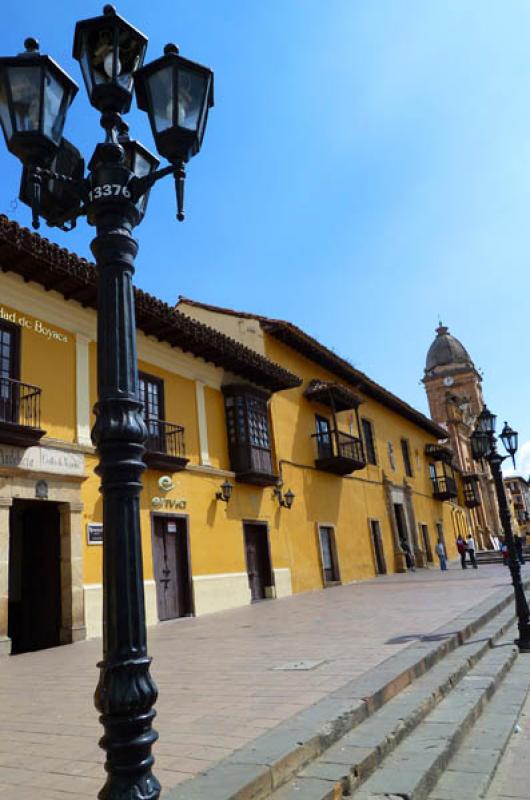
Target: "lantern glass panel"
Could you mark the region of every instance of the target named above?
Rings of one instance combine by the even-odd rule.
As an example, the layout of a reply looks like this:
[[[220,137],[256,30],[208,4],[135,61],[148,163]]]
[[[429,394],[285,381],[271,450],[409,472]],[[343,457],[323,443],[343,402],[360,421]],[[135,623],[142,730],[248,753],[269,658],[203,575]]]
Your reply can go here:
[[[517,451],[518,445],[518,433],[512,429],[506,422],[500,436],[503,444],[506,450],[510,455],[514,455]]]
[[[4,80],[0,77],[0,120],[6,141],[8,141],[11,137],[13,132],[7,95]]]
[[[140,66],[145,48],[139,40],[135,37],[131,36],[130,32],[121,30],[119,33],[118,61],[121,68],[117,70],[117,81],[120,86],[129,92],[133,92],[133,72]]]
[[[480,460],[484,458],[488,455],[490,449],[489,438],[488,434],[477,429],[470,437],[473,458],[476,460]]]
[[[173,65],[168,65],[162,69],[152,73],[148,79],[148,89],[153,112],[152,117],[157,132],[159,133],[173,127],[173,118],[174,92],[173,88],[174,78],[174,72]]]
[[[80,64],[83,76],[88,93],[90,94],[93,88],[93,84],[90,53],[88,49],[87,39],[83,39],[83,43],[80,58]]]
[[[496,415],[492,414],[485,405],[478,417],[477,422],[479,430],[488,433],[494,433],[496,425]]]
[[[40,67],[14,66],[8,68],[8,81],[10,85],[13,105],[15,132],[35,132],[39,130],[41,97],[41,82],[42,72]]]
[[[176,122],[180,127],[196,132],[199,130],[208,82],[208,76],[194,71],[187,68],[180,68],[178,71],[178,116]]]
[[[67,107],[68,94],[63,87],[51,73],[47,72],[45,76],[44,97],[43,133],[51,138],[56,144],[60,143]]]

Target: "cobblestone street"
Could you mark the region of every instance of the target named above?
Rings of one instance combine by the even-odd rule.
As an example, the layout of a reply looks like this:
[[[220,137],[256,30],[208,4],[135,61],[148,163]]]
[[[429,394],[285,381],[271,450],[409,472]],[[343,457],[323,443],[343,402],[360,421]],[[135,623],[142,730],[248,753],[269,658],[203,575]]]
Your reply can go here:
[[[156,772],[166,790],[173,787],[364,672],[477,603],[508,582],[506,569],[498,565],[464,573],[453,564],[447,573],[432,570],[377,579],[198,618],[160,624],[150,630],[150,649],[154,659],[153,673],[160,689],[157,724],[161,742],[156,747]],[[0,660],[0,692],[2,709],[0,753],[0,798],[8,800],[66,800],[70,797],[95,797],[103,782],[102,753],[96,744],[101,731],[91,699],[97,679],[96,663],[100,655],[100,639]],[[280,669],[304,661],[312,669]]]

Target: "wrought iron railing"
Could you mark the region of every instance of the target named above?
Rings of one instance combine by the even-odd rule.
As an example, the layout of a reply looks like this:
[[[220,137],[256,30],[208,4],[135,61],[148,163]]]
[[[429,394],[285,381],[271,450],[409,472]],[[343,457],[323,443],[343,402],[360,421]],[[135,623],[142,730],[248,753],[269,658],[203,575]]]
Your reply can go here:
[[[161,453],[180,458],[185,458],[185,454],[184,427],[176,424],[156,419],[147,419],[146,423],[148,431],[148,435],[146,443],[146,449],[151,452]]]
[[[34,429],[40,429],[41,423],[41,388],[7,377],[0,377],[0,423],[7,423]]]
[[[455,479],[448,476],[440,476],[438,477],[432,477],[433,493],[436,496],[453,497],[457,497],[457,488]]]
[[[363,444],[361,439],[341,431],[331,429],[327,431],[319,431],[311,436],[316,441],[317,459],[320,460],[338,457],[349,459],[364,463],[365,461]]]

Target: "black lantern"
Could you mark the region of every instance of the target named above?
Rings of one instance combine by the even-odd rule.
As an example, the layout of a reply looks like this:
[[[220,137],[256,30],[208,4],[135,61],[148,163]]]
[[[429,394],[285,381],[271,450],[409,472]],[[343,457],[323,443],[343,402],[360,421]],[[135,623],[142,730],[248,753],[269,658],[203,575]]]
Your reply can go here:
[[[77,216],[81,203],[81,196],[74,186],[82,181],[85,167],[84,160],[76,147],[63,137],[57,152],[50,165],[50,170],[70,178],[73,183],[49,179],[43,180],[40,189],[39,214],[46,220],[49,225],[63,225]],[[22,174],[19,199],[28,206],[33,207],[34,193],[33,178],[29,169],[24,166]]]
[[[490,438],[489,434],[481,430],[478,428],[471,434],[470,439],[472,454],[474,460],[477,461],[485,459],[488,455],[490,451]]]
[[[284,495],[283,498],[285,506],[287,509],[291,509],[292,506],[294,501],[295,497],[294,493],[289,489]]]
[[[221,486],[221,491],[216,493],[216,499],[220,500],[227,503],[230,499],[232,495],[233,488],[233,484],[226,480]]]
[[[518,433],[511,428],[505,420],[504,426],[500,435],[501,440],[506,450],[511,456],[515,466],[514,456],[518,448]]]
[[[213,106],[213,74],[210,69],[178,56],[178,48],[173,44],[168,44],[164,49],[164,56],[147,65],[138,71],[134,77],[138,108],[147,111],[158,152],[172,163],[185,162],[200,151],[205,130],[209,108]]]
[[[38,41],[29,37],[24,43],[26,51],[17,56],[0,58],[0,120],[8,149],[27,166],[48,166],[60,144],[67,111],[78,89],[76,83],[48,56],[40,55]]]
[[[477,428],[481,431],[488,434],[492,434],[495,432],[496,422],[496,415],[489,411],[489,410],[485,404],[477,419]]]
[[[147,38],[118,14],[112,5],[105,5],[102,16],[81,21],[77,23],[74,36],[73,57],[79,61],[91,104],[101,112],[110,111],[125,114],[130,108],[133,91],[133,72],[142,66],[147,46]]]
[[[146,148],[138,140],[131,140],[128,135],[128,126],[123,124],[118,140],[124,149],[125,155],[124,164],[135,174],[136,178],[141,179],[153,174],[159,165],[159,159]],[[145,213],[149,196],[149,188],[137,199],[136,206],[140,213],[140,219],[142,219]]]

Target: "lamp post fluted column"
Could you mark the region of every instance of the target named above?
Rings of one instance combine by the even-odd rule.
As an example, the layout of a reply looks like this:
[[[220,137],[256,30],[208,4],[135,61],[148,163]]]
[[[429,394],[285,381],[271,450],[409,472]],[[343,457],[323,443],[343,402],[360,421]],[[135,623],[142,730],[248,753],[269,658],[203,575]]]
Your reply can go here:
[[[89,219],[96,225],[97,235],[91,245],[98,272],[98,401],[95,408],[96,420],[92,435],[100,459],[97,471],[100,477],[103,500],[103,656],[95,700],[105,732],[99,744],[106,752],[107,781],[98,796],[102,800],[157,800],[161,785],[151,771],[154,760],[151,749],[158,736],[152,728],[157,690],[149,671],[150,661],[147,650],[140,521],[140,498],[146,428],[139,401],[135,314],[132,279],[138,246],[131,232],[138,219],[138,213],[132,201],[112,199],[89,206]],[[103,159],[89,178],[91,186],[112,184],[126,186],[132,174],[122,165],[123,151],[119,145],[109,143],[98,148]]]
[[[140,520],[140,494],[147,432],[139,396],[134,299],[132,281],[137,244],[131,233],[144,216],[150,190],[155,183],[170,174],[175,179],[178,220],[183,220],[184,165],[200,151],[213,98],[213,73],[209,68],[181,56],[175,44],[166,45],[163,56],[145,65],[148,38],[106,3],[102,15],[77,22],[74,35],[73,56],[79,62],[90,102],[101,114],[101,123],[106,132],[106,141],[96,146],[86,179],[83,155],[62,134],[68,109],[79,88],[51,57],[41,54],[36,39],[26,38],[24,53],[0,58],[0,124],[8,149],[23,165],[20,199],[32,208],[33,227],[38,228],[41,216],[49,225],[71,230],[83,215],[98,232],[91,245],[98,273],[98,338],[97,347],[98,393],[92,437],[98,453],[103,503],[103,656],[95,700],[105,732],[99,743],[106,752],[107,781],[97,796],[102,800],[158,800],[161,786],[152,772],[152,747],[159,735],[152,729],[157,690],[151,675],[147,646]],[[130,135],[121,115],[129,112],[135,92],[139,109],[147,111],[158,152],[170,163],[158,170],[159,160]]]
[[[530,652],[530,613],[522,582],[520,565],[516,549],[509,506],[502,474],[502,464],[505,458],[497,452],[496,443],[493,438],[490,454],[487,459],[490,465],[496,491],[500,517],[508,550],[508,563],[511,575],[514,592],[516,611],[518,622],[519,637],[516,643],[521,652]]]

